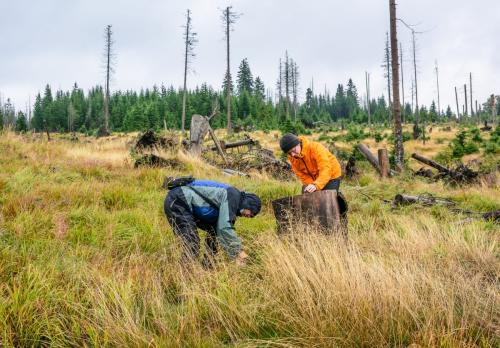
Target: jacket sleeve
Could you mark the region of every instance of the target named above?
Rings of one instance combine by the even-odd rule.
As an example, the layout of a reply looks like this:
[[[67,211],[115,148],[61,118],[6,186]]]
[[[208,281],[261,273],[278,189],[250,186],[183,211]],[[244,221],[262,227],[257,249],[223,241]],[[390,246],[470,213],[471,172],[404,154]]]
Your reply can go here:
[[[334,164],[329,158],[330,152],[322,144],[318,143],[314,143],[313,146],[314,146],[313,150],[319,173],[318,177],[312,183],[316,185],[319,190],[322,190],[331,179],[331,174]]]
[[[309,175],[299,170],[299,161],[303,161],[300,159],[296,159],[292,160],[289,156],[289,160],[292,166],[292,170],[304,185],[307,185],[313,183],[313,178]]]
[[[241,250],[242,245],[241,240],[235,231],[233,225],[231,221],[230,214],[229,203],[226,194],[223,198],[220,205],[219,210],[219,214],[216,229],[217,233],[217,237],[221,245],[230,257],[234,258],[238,255]]]

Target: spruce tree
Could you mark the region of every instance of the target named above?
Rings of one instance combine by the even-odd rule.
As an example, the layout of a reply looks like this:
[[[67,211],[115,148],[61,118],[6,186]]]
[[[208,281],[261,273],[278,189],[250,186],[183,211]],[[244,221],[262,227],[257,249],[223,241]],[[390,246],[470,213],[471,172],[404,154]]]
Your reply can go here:
[[[16,132],[20,132],[22,133],[27,131],[28,130],[26,117],[23,112],[19,112],[16,119],[15,130]]]
[[[241,61],[237,75],[237,86],[238,94],[241,94],[244,90],[248,92],[248,94],[252,94],[254,89],[254,83],[252,75],[247,58],[245,58]]]
[[[258,75],[255,80],[254,87],[254,94],[257,98],[259,100],[264,100],[265,96],[265,87],[262,81]]]

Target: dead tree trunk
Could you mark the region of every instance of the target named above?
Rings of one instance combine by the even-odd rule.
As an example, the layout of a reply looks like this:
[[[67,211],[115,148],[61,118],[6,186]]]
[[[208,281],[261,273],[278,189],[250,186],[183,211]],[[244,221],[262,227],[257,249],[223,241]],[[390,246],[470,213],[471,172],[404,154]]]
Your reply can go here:
[[[454,202],[450,200],[431,196],[414,196],[403,194],[397,194],[393,201],[393,206],[398,206],[419,203],[428,206],[432,206],[438,204],[449,206],[455,206]]]
[[[367,146],[361,143],[360,142],[357,146],[357,147],[362,154],[377,171],[381,176],[382,174],[382,173],[378,160],[370,151]]]
[[[196,41],[196,33],[192,32],[190,10],[188,9],[187,11],[184,37],[185,41],[184,73],[183,94],[182,106],[181,129],[184,134],[185,128],[186,111],[187,93],[187,75],[189,63],[189,58],[194,57],[193,48]]]
[[[387,82],[388,96],[388,104],[390,108],[392,102],[391,91],[391,65],[390,54],[389,37],[389,33],[386,32],[386,37],[385,58],[385,65]]]
[[[209,131],[210,125],[207,117],[199,115],[193,115],[191,119],[190,134],[190,152],[197,156],[201,154],[203,140]]]
[[[369,73],[367,72],[365,72],[366,89],[367,101],[367,105],[368,121],[370,132],[371,134],[372,130],[371,116],[370,103],[370,96],[369,77]]]
[[[389,161],[387,149],[379,149],[378,152],[378,162],[380,169],[382,178],[387,178],[389,175],[390,168],[389,163]]]
[[[447,174],[451,172],[450,171],[447,167],[445,167],[438,163],[432,160],[426,158],[422,156],[415,153],[414,153],[410,156],[413,158],[419,161],[436,169],[440,172],[443,173]]]
[[[437,61],[435,62],[436,64],[435,68],[436,74],[436,78],[437,90],[438,108],[438,113],[439,117],[441,115],[440,98],[439,80],[439,72],[438,68]]]
[[[106,42],[106,80],[105,85],[104,108],[104,124],[102,127],[101,135],[109,135],[109,105],[110,93],[109,89],[110,81],[110,76],[112,69],[111,65],[112,53],[112,36],[111,25],[107,25],[105,34]]]
[[[226,76],[226,92],[227,114],[227,130],[228,134],[232,134],[231,111],[231,92],[232,85],[231,81],[230,64],[230,39],[231,25],[235,23],[235,22],[238,17],[232,10],[232,6],[228,6],[223,12],[222,19],[225,27],[226,49],[226,61],[227,65]]]
[[[401,93],[402,101],[401,120],[402,124],[404,124],[405,120],[405,98],[404,83],[404,79],[403,60],[403,55],[402,46],[400,42],[400,48],[399,52],[400,56],[400,61],[401,81]]]
[[[418,133],[419,114],[418,95],[417,72],[416,57],[416,55],[415,32],[412,28],[412,40],[413,56],[414,76],[414,81],[415,101],[415,127],[417,130],[417,135]]]
[[[468,85],[464,84],[464,91],[465,105],[464,103],[465,107],[465,111],[464,116],[467,117],[468,115],[468,109],[467,92],[467,86]]]
[[[389,0],[390,8],[390,22],[391,44],[391,61],[392,69],[393,103],[393,115],[394,123],[395,141],[396,165],[400,171],[403,169],[404,157],[404,151],[402,137],[401,111],[401,107],[399,95],[399,73],[397,36],[396,15],[396,9],[395,0]]]
[[[469,91],[470,95],[470,103],[471,117],[474,117],[475,112],[474,114],[473,103],[472,85],[472,73],[470,73],[470,81],[469,79],[470,85],[469,84],[470,88]]]
[[[457,116],[457,121],[461,122],[460,121],[461,119],[459,107],[458,98],[457,89],[455,85],[455,94],[456,100]]]

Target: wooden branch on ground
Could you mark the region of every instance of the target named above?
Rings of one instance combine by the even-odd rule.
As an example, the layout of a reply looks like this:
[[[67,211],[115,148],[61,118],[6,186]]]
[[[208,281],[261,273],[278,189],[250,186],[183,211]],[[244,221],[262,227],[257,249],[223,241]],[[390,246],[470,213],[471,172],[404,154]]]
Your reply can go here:
[[[210,135],[216,146],[217,150],[223,159],[225,164],[229,163],[228,162],[228,161],[223,150],[222,149],[218,139],[215,134],[211,127],[209,125],[208,130]]]

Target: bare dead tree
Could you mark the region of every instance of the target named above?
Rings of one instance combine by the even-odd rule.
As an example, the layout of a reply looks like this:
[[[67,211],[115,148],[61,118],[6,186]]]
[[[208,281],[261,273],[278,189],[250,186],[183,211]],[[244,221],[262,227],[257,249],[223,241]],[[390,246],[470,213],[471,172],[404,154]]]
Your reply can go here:
[[[391,47],[392,82],[394,100],[392,104],[393,106],[394,129],[395,135],[396,164],[401,171],[403,169],[404,159],[404,151],[402,135],[401,112],[401,106],[399,96],[399,72],[397,36],[396,15],[396,7],[395,0],[389,0],[390,16],[390,25]]]
[[[415,32],[412,28],[412,41],[413,55],[414,75],[414,81],[415,101],[415,123],[414,127],[416,128],[418,134],[419,113],[418,96],[418,90],[417,75],[416,54],[416,49]]]
[[[470,96],[470,103],[471,117],[475,116],[474,115],[473,102],[472,85],[472,74],[470,71],[470,80],[469,78],[470,86],[469,84],[470,88],[469,90]]]
[[[476,98],[475,103],[475,112],[478,126],[480,123],[480,114],[478,110],[478,102]]]
[[[191,61],[191,59],[195,57],[194,51],[194,47],[197,41],[196,37],[197,33],[192,31],[191,17],[191,13],[188,8],[186,15],[186,25],[182,27],[185,29],[184,34],[185,47],[184,58],[184,72],[183,95],[182,108],[181,129],[183,133],[185,130],[186,108],[187,94],[187,75]]]
[[[461,119],[459,107],[458,98],[457,88],[455,85],[455,94],[456,100],[457,116],[457,121],[460,121]]]
[[[290,95],[291,80],[290,67],[290,61],[288,56],[288,52],[286,50],[285,55],[284,78],[285,88],[285,113],[288,119],[289,115]]]
[[[405,107],[405,99],[404,82],[404,78],[403,59],[403,54],[402,45],[400,41],[400,48],[399,52],[400,58],[400,62],[401,82],[401,88],[402,94],[401,92],[402,102],[402,108],[401,113],[402,123],[404,123]]]
[[[386,42],[384,52],[384,63],[382,66],[385,70],[384,77],[385,77],[387,81],[388,101],[388,105],[390,109],[392,101],[391,92],[391,68],[390,53],[389,34],[390,33],[386,32]]]
[[[282,62],[280,57],[279,64],[279,74],[277,82],[277,89],[278,105],[281,105],[282,101],[283,93],[282,71]]]
[[[226,44],[226,60],[227,64],[226,77],[225,75],[226,81],[227,119],[227,130],[228,134],[232,133],[231,112],[231,85],[230,60],[230,32],[234,30],[233,25],[239,17],[240,15],[235,13],[232,9],[232,6],[227,6],[222,12],[221,17],[224,27],[225,36]]]
[[[418,138],[419,132],[419,125],[418,127],[419,119],[419,115],[418,92],[417,72],[416,49],[416,43],[415,34],[420,34],[423,32],[416,32],[412,25],[407,24],[406,22],[399,18],[397,19],[406,26],[411,31],[412,35],[412,40],[413,62],[413,66],[414,74],[412,86],[412,104],[413,102],[413,95],[415,99],[415,106],[414,111],[415,119],[413,129],[413,135],[414,139]]]
[[[498,123],[497,122],[497,116],[496,103],[496,99],[494,94],[491,94],[491,115],[492,119],[491,120],[492,124]]]
[[[437,84],[437,91],[438,109],[438,115],[441,115],[440,98],[439,78],[439,73],[437,59],[435,62],[436,84]]]
[[[468,85],[464,84],[464,94],[465,102],[464,106],[465,104],[465,109],[464,116],[467,117],[468,115],[468,109],[467,92],[467,86]]]
[[[104,113],[103,117],[104,119],[104,123],[101,128],[99,134],[100,136],[104,136],[109,135],[109,110],[110,88],[110,83],[111,75],[114,71],[113,65],[114,61],[113,46],[114,42],[112,38],[113,31],[112,33],[111,25],[107,25],[105,31],[105,73],[106,75],[104,97]]]
[[[368,72],[365,72],[366,91],[367,99],[367,105],[368,121],[370,132],[372,131],[371,115],[370,100],[370,83],[369,81],[370,77]]]
[[[292,86],[293,110],[294,114],[294,119],[298,118],[297,117],[298,100],[299,78],[299,74],[298,67],[295,61],[291,59],[291,66]]]
[[[414,82],[412,78],[411,83],[411,110],[413,114],[414,110],[414,94],[415,96],[414,89]]]

